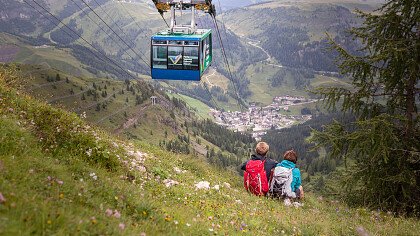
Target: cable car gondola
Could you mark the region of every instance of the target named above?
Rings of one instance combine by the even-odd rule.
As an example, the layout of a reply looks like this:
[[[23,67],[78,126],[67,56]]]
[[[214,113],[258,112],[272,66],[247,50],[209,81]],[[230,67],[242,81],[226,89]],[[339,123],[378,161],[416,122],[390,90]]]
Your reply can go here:
[[[163,16],[163,12],[170,10],[171,14],[171,21],[169,29],[164,30],[156,34],[151,37],[151,71],[152,79],[179,80],[183,80],[200,81],[202,75],[211,64],[212,60],[212,33],[211,29],[197,29],[195,22],[195,11],[200,10],[204,11],[214,16],[215,12],[211,0],[193,0],[189,1],[173,0],[153,0],[160,14]],[[175,10],[191,10],[191,25],[176,25]]]

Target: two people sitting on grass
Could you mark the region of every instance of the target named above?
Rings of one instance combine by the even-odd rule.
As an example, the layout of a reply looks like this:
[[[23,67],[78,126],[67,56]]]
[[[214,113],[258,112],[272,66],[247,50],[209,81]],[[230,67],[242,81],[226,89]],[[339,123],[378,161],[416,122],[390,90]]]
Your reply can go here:
[[[255,154],[251,155],[251,159],[246,162],[242,164],[241,169],[244,170],[244,185],[247,190],[248,191],[258,196],[266,195],[269,189],[269,182],[271,171],[278,163],[275,161],[266,157],[269,150],[269,145],[264,142],[260,142],[256,145]]]
[[[300,170],[295,166],[298,158],[297,153],[293,150],[286,151],[283,156],[284,160],[279,163],[266,157],[269,150],[269,145],[264,142],[259,142],[257,145],[255,150],[256,154],[252,155],[250,160],[241,165],[241,169],[244,170],[244,186],[246,190],[258,196],[267,196],[276,198],[297,199],[302,199],[304,195],[303,189],[301,185],[301,177]]]

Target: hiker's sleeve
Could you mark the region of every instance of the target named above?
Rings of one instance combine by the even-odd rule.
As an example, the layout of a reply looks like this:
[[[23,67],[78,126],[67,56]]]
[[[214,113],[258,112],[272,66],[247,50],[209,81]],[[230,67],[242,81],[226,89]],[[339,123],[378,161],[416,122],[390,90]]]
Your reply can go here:
[[[273,164],[272,162],[272,169],[276,167],[278,163],[277,161],[273,160],[272,159]]]
[[[244,170],[245,172],[246,168],[246,165],[248,161],[247,161],[241,165],[241,170]]]
[[[298,189],[301,185],[301,174],[299,169],[295,169],[296,175],[295,177],[294,175],[295,189]]]

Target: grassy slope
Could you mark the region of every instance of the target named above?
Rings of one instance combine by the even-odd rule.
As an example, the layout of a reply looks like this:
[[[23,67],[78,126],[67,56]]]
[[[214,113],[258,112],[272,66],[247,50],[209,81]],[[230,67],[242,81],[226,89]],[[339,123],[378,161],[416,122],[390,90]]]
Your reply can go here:
[[[79,61],[71,54],[71,50],[67,49],[63,49],[52,47],[39,47],[31,46],[21,42],[17,36],[13,36],[5,33],[0,33],[0,45],[14,45],[20,48],[16,55],[14,55],[14,62],[29,64],[45,64],[49,66],[74,75],[81,76],[91,76],[93,75],[83,68],[86,66]]]
[[[127,91],[127,86],[124,81],[102,78],[92,78],[76,77],[48,67],[45,65],[34,66],[30,65],[16,65],[20,75],[26,77],[25,80],[21,80],[22,88],[27,92],[38,99],[42,100],[54,105],[76,113],[80,116],[84,116],[87,121],[100,127],[111,133],[134,139],[146,141],[152,144],[157,145],[164,140],[167,141],[176,139],[178,134],[184,135],[188,135],[185,127],[181,126],[186,121],[191,122],[192,117],[180,110],[173,107],[169,109],[161,104],[153,107],[148,99],[140,105],[136,105],[135,96],[132,92]],[[196,99],[181,95],[174,95],[178,98],[181,98],[187,102],[187,106],[191,106],[197,109],[193,112],[198,115],[198,119],[212,118],[208,115],[209,107]],[[95,102],[93,95],[88,95],[88,89],[93,89],[93,82],[98,88],[97,92],[107,91],[108,96],[104,97],[100,95]],[[199,146],[196,145],[196,149],[204,150],[206,144],[217,149],[215,145],[202,140],[203,144]],[[47,82],[46,77],[55,78],[58,73],[61,77],[61,81]],[[173,111],[176,119],[171,118],[169,111]],[[135,87],[136,82],[134,81],[130,84]],[[85,100],[81,100],[84,93],[85,95]],[[122,125],[129,122],[129,126]],[[104,109],[102,104],[107,104]],[[160,97],[158,100],[164,103]],[[101,107],[98,112],[98,105]],[[120,94],[123,89],[124,94]],[[136,95],[141,94],[137,91]],[[190,135],[193,136],[190,129]]]
[[[208,114],[209,110],[211,109],[209,106],[198,100],[184,95],[178,94],[169,94],[169,96],[172,96],[185,101],[187,105],[191,107],[191,109],[195,109],[198,116],[204,119],[213,119],[213,117]]]
[[[108,135],[97,128],[93,128],[74,115],[35,100],[14,88],[16,79],[11,73],[1,70],[0,77],[0,188],[5,200],[0,203],[0,235],[26,234],[121,234],[132,235],[144,232],[148,235],[192,235],[229,234],[270,235],[283,233],[289,235],[347,235],[356,234],[356,227],[362,227],[373,235],[415,235],[420,229],[419,221],[412,219],[397,218],[382,212],[371,212],[365,209],[351,209],[337,202],[321,201],[308,193],[304,207],[298,209],[285,207],[277,201],[248,195],[241,186],[241,178],[235,174],[213,168],[201,159],[190,156],[170,154],[150,145],[138,142],[131,144]],[[222,186],[219,191],[215,189],[194,191],[194,183],[205,179],[213,186],[217,184]],[[168,188],[162,183],[164,179],[177,180],[179,184]],[[106,209],[112,210],[113,216],[107,216]],[[186,171],[178,174],[175,167]],[[223,182],[230,183],[231,187],[224,186]]]
[[[270,65],[263,64],[258,62],[255,66],[248,67],[247,72],[249,76],[250,80],[250,90],[254,92],[249,99],[249,101],[254,102],[258,102],[267,105],[272,103],[274,97],[282,95],[300,96],[304,96],[308,97],[308,92],[304,90],[299,90],[295,89],[293,78],[289,73],[284,83],[280,86],[276,87],[272,87],[270,79],[274,76],[276,72],[280,70],[280,68]]]

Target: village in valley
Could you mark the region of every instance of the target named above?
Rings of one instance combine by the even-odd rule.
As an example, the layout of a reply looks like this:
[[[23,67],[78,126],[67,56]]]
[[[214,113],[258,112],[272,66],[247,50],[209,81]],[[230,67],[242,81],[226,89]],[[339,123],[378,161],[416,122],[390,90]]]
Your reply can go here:
[[[298,97],[286,95],[284,96],[280,96],[273,98],[272,104],[264,107],[256,106],[255,104],[251,104],[247,111],[243,112],[237,111],[232,112],[230,111],[224,112],[213,109],[211,109],[211,114],[219,125],[223,125],[232,130],[240,132],[251,132],[254,139],[259,140],[269,129],[278,129],[287,128],[299,123],[304,123],[312,118],[312,114],[288,115],[281,114],[281,111],[289,111],[290,106],[299,106],[305,104],[313,103],[319,101],[316,99],[309,99],[302,97]]]

